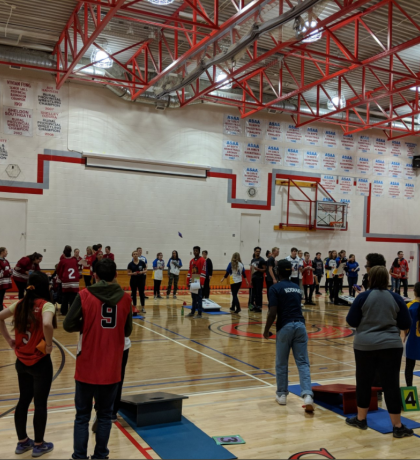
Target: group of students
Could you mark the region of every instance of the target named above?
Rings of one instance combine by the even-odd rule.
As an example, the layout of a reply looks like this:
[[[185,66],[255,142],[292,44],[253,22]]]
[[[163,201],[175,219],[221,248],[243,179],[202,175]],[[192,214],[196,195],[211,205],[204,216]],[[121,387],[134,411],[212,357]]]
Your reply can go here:
[[[405,376],[407,386],[412,386],[415,363],[420,359],[420,283],[416,283],[414,289],[415,299],[407,305],[400,295],[389,290],[389,275],[384,257],[380,254],[373,253],[366,256],[366,291],[357,296],[351,306],[347,316],[347,323],[356,329],[354,343],[354,350],[356,366],[356,383],[357,415],[346,419],[346,425],[364,430],[368,429],[367,416],[370,404],[373,386],[382,387],[388,411],[393,427],[393,437],[398,438],[414,436],[413,430],[406,427],[401,421],[401,412],[400,371],[403,354],[403,339],[406,344],[406,361]],[[275,263],[278,281],[269,288],[269,312],[263,336],[268,339],[273,335],[270,329],[276,320],[276,379],[277,383],[276,402],[281,405],[287,405],[289,356],[291,349],[299,372],[301,393],[306,411],[313,412],[313,394],[311,386],[310,365],[308,354],[308,339],[301,303],[301,290],[296,279],[296,271],[293,266],[294,257],[293,253],[290,257]],[[330,259],[337,260],[333,250]],[[343,264],[343,253],[339,261]]]

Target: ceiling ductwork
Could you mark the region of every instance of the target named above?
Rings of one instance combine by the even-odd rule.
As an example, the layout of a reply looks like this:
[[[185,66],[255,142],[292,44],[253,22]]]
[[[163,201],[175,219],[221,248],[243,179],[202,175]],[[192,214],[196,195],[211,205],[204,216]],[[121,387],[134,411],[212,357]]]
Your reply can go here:
[[[23,49],[14,47],[0,46],[0,61],[13,62],[19,64],[37,67],[50,68],[53,74],[56,68],[56,62],[51,54],[40,51]],[[158,99],[152,94],[144,94],[136,99],[135,102],[154,106],[159,110],[163,110],[167,108],[174,109],[181,107],[178,99],[170,96]],[[194,104],[217,104],[218,99],[222,99],[228,97],[243,102],[243,96],[241,90],[232,89],[228,91],[217,90],[209,93],[206,101],[202,100],[197,100]],[[115,78],[122,78],[124,75],[122,70],[115,66],[111,69],[101,69],[93,67],[86,67],[80,72],[86,75],[104,75]],[[276,113],[280,114],[284,111],[297,113],[298,109],[297,105],[292,100],[280,102],[269,107],[270,113]],[[105,84],[105,86],[118,97],[129,102],[133,102],[129,91],[122,87]],[[360,122],[360,119],[354,114],[350,114],[347,119],[347,113],[343,112],[330,116],[334,120],[345,122]],[[382,121],[386,118],[380,116],[374,117],[371,112],[370,121],[373,123]],[[320,115],[328,115],[331,111],[327,107],[319,109]],[[299,111],[312,115],[311,110],[307,107],[301,106]],[[263,97],[263,102],[271,102],[274,98],[264,94]],[[393,122],[393,126],[397,128],[405,128],[404,124],[400,122]],[[81,61],[78,67],[83,67],[88,63],[87,59],[86,62]],[[210,82],[203,82],[203,88],[210,85]],[[317,107],[311,107],[315,113]],[[407,118],[407,122],[411,123],[411,118]],[[246,102],[255,103],[251,99]],[[254,91],[258,91],[257,85]]]

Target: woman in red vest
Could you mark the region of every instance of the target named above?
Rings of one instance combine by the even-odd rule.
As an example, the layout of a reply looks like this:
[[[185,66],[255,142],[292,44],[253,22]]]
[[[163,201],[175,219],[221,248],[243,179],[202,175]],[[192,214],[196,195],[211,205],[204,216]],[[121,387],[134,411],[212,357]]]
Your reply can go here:
[[[47,420],[47,403],[53,377],[53,368],[50,355],[53,347],[53,329],[57,327],[55,312],[55,307],[51,302],[49,281],[47,275],[38,271],[30,275],[24,298],[0,312],[0,332],[17,356],[16,367],[18,376],[20,395],[15,411],[15,425],[19,441],[15,453],[20,454],[32,450],[32,457],[39,457],[53,450],[53,444],[44,441],[44,436]],[[26,430],[28,410],[33,398],[35,410],[33,420],[35,436],[34,441],[29,438]],[[15,339],[11,339],[4,320],[12,317],[15,333]]]
[[[13,271],[13,278],[15,282],[19,292],[19,299],[23,298],[25,294],[25,289],[27,285],[29,276],[33,272],[41,270],[39,265],[43,258],[42,254],[34,252],[33,254],[21,258],[17,263]]]
[[[4,310],[3,309],[3,303],[6,290],[12,288],[12,279],[11,281],[12,270],[9,263],[6,259],[8,253],[6,247],[0,247],[0,311]]]

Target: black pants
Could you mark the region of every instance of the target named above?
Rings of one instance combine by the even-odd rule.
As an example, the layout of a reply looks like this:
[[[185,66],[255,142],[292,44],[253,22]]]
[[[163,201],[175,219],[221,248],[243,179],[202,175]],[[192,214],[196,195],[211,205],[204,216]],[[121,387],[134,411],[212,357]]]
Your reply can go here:
[[[95,398],[95,408],[97,412],[98,424],[96,434],[96,443],[93,458],[103,459],[108,458],[109,453],[108,444],[112,423],[112,413],[118,386],[118,383],[110,385],[97,385],[84,383],[76,381],[75,403],[76,413],[76,417],[74,425],[74,451],[73,458],[78,459],[87,459],[87,452],[89,437],[89,423],[91,416],[93,401]]]
[[[63,292],[62,295],[61,314],[63,315],[67,315],[69,307],[72,305],[77,295],[77,293],[73,292]]]
[[[383,389],[388,412],[391,414],[401,414],[400,371],[403,348],[393,348],[391,349],[384,349],[372,351],[366,351],[354,350],[356,365],[356,394],[358,407],[365,409],[369,407],[371,398],[371,389],[377,371]]]
[[[410,388],[413,384],[413,374],[416,363],[416,360],[415,360],[407,358],[406,359],[405,375],[406,385]]]
[[[321,275],[316,275],[317,280],[316,289],[316,293],[320,293],[320,289],[321,281],[323,276]]]
[[[397,288],[397,292],[400,296],[401,288],[400,290],[401,286],[402,285],[404,289],[404,297],[408,297],[408,279],[404,279],[402,278],[398,279],[399,283],[397,284],[398,290]]]
[[[15,367],[18,374],[19,392],[20,392],[19,401],[16,407],[14,418],[17,435],[19,440],[25,440],[27,437],[26,424],[27,426],[27,415],[29,407],[33,398],[35,408],[33,422],[36,443],[43,443],[47,420],[47,402],[51,387],[53,376],[53,368],[50,355],[47,355],[38,362],[32,366],[27,366],[17,359]]]
[[[326,279],[325,289],[327,293],[327,290],[330,296],[330,298],[332,298],[333,292],[333,279],[334,278],[330,277]]]
[[[269,291],[270,287],[274,284],[271,278],[268,278],[268,275],[266,278],[267,295],[267,299],[269,302]]]
[[[264,279],[262,278],[258,278],[254,277],[253,279],[252,277],[252,302],[256,307],[261,309],[263,304],[263,283]]]
[[[160,297],[160,288],[162,280],[156,280],[155,278],[154,283],[154,296],[159,297]]]
[[[138,289],[140,300],[141,306],[144,307],[145,303],[145,277],[141,275],[132,275],[130,281],[130,285],[132,293],[131,294],[133,305],[136,306],[137,304],[137,291]]]
[[[340,298],[339,300],[340,287],[342,284],[342,278],[341,278],[338,276],[334,276],[333,279],[333,288],[332,293],[330,290],[330,299],[335,303],[339,302]]]
[[[350,296],[355,297],[355,290],[354,285],[357,285],[358,279],[358,277],[348,277],[349,293]]]
[[[4,299],[6,292],[6,290],[4,289],[0,289],[0,311],[4,310],[3,309],[3,305]]]
[[[209,299],[210,293],[210,279],[206,277],[203,288],[203,298],[205,299]]]
[[[85,284],[86,287],[90,287],[92,283],[92,276],[88,275],[85,275],[83,276]]]
[[[313,284],[311,285],[304,285],[305,302],[312,302],[313,293],[315,288],[315,285]]]
[[[230,285],[231,287],[231,291],[233,298],[232,297],[232,302],[231,309],[236,309],[236,311],[240,309],[240,304],[239,300],[238,295],[239,290],[242,284],[242,282],[238,282]]]
[[[300,286],[299,279],[298,277],[291,277],[290,280],[292,282],[299,286]]]
[[[23,299],[25,295],[25,290],[27,286],[27,282],[23,281],[23,282],[15,280],[14,279],[15,283],[18,289],[18,297],[19,299]]]
[[[121,381],[118,385],[117,393],[115,399],[112,414],[113,412],[113,419],[117,419],[117,414],[119,410],[121,401],[122,391],[125,375],[125,371],[128,359],[129,353],[129,349],[128,349],[124,351],[123,356],[122,366],[121,377]]]

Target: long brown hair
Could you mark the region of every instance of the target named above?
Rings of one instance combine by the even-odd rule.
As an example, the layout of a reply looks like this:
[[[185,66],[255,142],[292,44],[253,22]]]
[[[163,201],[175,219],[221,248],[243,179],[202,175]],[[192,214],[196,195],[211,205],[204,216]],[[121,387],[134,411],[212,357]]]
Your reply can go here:
[[[242,263],[240,255],[238,252],[235,252],[232,256],[231,262],[232,272],[236,272],[238,270],[238,266],[239,262]]]
[[[380,290],[387,290],[389,282],[389,274],[387,269],[383,266],[374,266],[369,272],[368,279],[369,277],[369,286],[371,290],[376,288]]]
[[[28,281],[28,286],[33,286],[35,289],[26,290],[25,297],[17,304],[14,316],[14,320],[13,323],[14,329],[21,333],[25,333],[28,329],[28,326],[34,325],[36,329],[39,325],[38,320],[33,311],[35,302],[36,300],[41,299],[51,302],[51,295],[49,287],[49,280],[47,275],[38,271],[31,274]],[[56,317],[54,314],[53,327],[57,329],[57,322]]]

